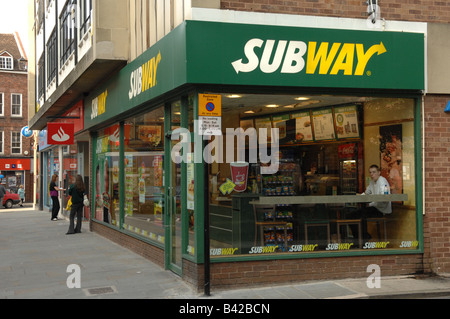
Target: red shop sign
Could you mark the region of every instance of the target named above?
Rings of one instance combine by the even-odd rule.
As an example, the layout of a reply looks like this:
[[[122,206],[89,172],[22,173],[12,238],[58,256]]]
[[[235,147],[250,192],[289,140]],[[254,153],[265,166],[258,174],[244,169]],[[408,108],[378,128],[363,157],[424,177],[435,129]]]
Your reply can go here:
[[[47,143],[53,145],[70,145],[74,143],[74,123],[47,123]]]

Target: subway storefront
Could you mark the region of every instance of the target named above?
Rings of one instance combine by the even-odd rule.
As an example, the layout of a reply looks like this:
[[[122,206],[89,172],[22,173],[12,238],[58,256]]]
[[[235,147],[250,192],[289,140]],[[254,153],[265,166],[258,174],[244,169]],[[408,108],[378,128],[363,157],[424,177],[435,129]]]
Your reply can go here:
[[[203,265],[210,262],[210,281],[213,288],[250,284],[359,276],[366,276],[366,266],[377,263],[392,275],[417,272],[423,252],[421,147],[421,99],[424,88],[424,33],[379,32],[186,21],[129,64],[85,100],[85,126],[91,133],[91,229],[139,252],[199,287],[204,284]],[[373,166],[384,185],[371,186]]]

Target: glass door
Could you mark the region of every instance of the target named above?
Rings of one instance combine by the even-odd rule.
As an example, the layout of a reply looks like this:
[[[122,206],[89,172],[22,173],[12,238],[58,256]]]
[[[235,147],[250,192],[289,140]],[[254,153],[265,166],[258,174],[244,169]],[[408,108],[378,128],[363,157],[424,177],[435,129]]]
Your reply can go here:
[[[182,231],[181,212],[181,162],[173,160],[172,156],[165,157],[170,161],[169,170],[169,176],[168,180],[169,182],[167,194],[168,206],[167,214],[168,213],[169,242],[168,245],[169,269],[181,275],[182,267],[182,254],[181,235]],[[172,131],[180,127],[180,110],[180,102],[171,103],[170,110],[170,130]],[[170,153],[175,152],[179,157],[178,150],[173,148],[179,141],[170,139],[166,145],[170,145]]]

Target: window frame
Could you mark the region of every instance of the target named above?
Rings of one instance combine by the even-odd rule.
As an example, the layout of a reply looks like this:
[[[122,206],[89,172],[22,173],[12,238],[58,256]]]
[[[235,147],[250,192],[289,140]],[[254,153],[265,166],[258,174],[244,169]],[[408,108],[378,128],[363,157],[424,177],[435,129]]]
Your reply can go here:
[[[0,117],[4,116],[4,93],[2,92],[0,92]]]
[[[11,154],[22,154],[22,140],[20,131],[12,131],[11,134],[11,144],[10,148],[11,150]],[[13,144],[17,144],[18,142],[20,145],[19,147],[15,146],[13,146]],[[13,149],[16,149],[19,148],[19,152],[14,152]],[[19,142],[13,140],[17,138],[18,136]],[[17,136],[14,136],[15,135]]]
[[[56,26],[55,28],[52,32],[46,45],[47,47],[47,63],[46,68],[47,73],[46,75],[47,77],[46,79],[47,87],[56,77],[58,66],[58,44],[56,30]]]
[[[22,106],[23,104],[22,93],[11,93],[11,117],[13,117],[17,118],[22,117]],[[13,107],[17,105],[13,103],[13,96],[20,96],[20,103],[19,107],[20,113],[18,114],[13,113]]]
[[[4,131],[0,131],[0,154],[4,154]]]
[[[2,55],[4,56],[0,56],[0,70],[13,70],[14,64],[12,56],[8,56]],[[10,54],[6,52],[8,55]]]
[[[90,28],[92,23],[92,0],[80,0],[79,4],[80,6],[80,20],[79,35],[81,39]]]
[[[73,18],[72,15],[71,9],[76,7],[76,0],[69,0],[64,7],[60,16],[59,17],[59,26],[60,30],[59,34],[60,60],[60,66],[64,65],[76,48],[76,9]]]

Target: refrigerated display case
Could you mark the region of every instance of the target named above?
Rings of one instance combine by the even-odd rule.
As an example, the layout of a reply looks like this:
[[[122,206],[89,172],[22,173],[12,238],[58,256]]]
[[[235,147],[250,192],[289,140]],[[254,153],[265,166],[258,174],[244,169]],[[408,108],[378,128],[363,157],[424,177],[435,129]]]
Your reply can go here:
[[[358,155],[358,147],[357,143],[352,143],[346,144],[339,145],[338,152],[339,159],[340,189],[340,193],[343,195],[347,195],[356,194],[358,191],[359,182],[358,177]]]

